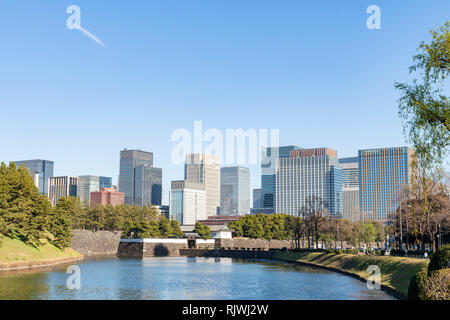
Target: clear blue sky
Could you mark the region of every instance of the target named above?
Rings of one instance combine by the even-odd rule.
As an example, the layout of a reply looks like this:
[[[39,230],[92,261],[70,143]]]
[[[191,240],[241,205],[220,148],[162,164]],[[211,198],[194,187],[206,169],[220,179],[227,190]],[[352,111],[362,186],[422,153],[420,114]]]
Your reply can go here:
[[[339,157],[356,155],[358,149],[405,145],[401,122],[397,115],[397,93],[392,83],[411,79],[407,70],[419,41],[429,40],[429,29],[442,25],[450,16],[450,0],[365,1],[361,0],[324,1],[198,0],[123,1],[63,0],[30,1],[0,0],[0,108],[2,120],[0,127],[0,161],[41,158],[55,161],[55,175],[80,175],[87,174],[111,176],[116,180],[119,170],[119,151],[126,147],[154,152],[155,165],[163,168],[164,199],[167,203],[170,180],[183,179],[183,166],[171,163],[170,154],[173,145],[169,136],[178,127],[193,131],[193,120],[202,120],[204,128],[232,129],[279,128],[281,144],[294,144],[304,147],[328,147],[337,149]],[[104,42],[104,48],[77,30],[66,29],[67,8],[71,3],[81,7],[81,25]],[[381,31],[366,28],[367,6],[375,4],[381,7]],[[252,167],[252,188],[260,185],[258,167]]]

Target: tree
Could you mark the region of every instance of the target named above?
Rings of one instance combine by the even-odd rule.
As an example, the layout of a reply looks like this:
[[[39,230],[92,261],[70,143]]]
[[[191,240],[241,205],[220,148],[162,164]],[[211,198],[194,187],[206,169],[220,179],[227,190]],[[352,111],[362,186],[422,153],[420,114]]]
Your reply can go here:
[[[301,243],[300,242],[302,238],[303,238],[305,234],[306,228],[305,220],[303,218],[299,217],[295,217],[290,215],[286,215],[285,220],[286,218],[285,224],[287,231],[288,236],[289,236],[294,239],[296,249],[301,247]]]
[[[438,236],[445,236],[450,230],[450,187],[446,181],[442,179],[440,174],[430,175],[423,175],[423,172],[412,172],[412,180],[407,197],[406,197],[397,208],[392,218],[392,225],[398,238],[403,235],[402,242],[406,239],[408,244],[415,244],[423,254],[427,244],[435,252],[437,245]]]
[[[229,228],[234,230],[233,232],[233,236],[236,237],[242,237],[244,236],[243,229],[243,218],[238,219],[240,220],[231,221],[229,224]]]
[[[450,21],[448,21],[438,30],[430,30],[432,38],[430,43],[422,42],[418,48],[419,53],[412,59],[416,63],[409,68],[410,73],[419,72],[422,78],[421,80],[414,79],[412,84],[395,83],[395,86],[402,94],[399,100],[399,114],[403,119],[405,132],[410,142],[412,143],[422,167],[427,168],[437,163],[441,163],[447,154],[450,143],[450,98],[444,95],[444,85],[450,71]]]
[[[262,214],[256,214],[258,215],[253,215],[245,216],[243,222],[242,231],[243,229],[243,236],[246,237],[257,239],[262,239],[264,236],[264,230],[263,226],[260,221],[264,218],[260,215],[264,215]]]
[[[159,223],[159,229],[160,233],[163,238],[169,238],[173,237],[173,230],[172,230],[170,222],[164,217],[161,217]]]
[[[40,194],[38,188],[35,186],[27,168],[22,166],[18,169],[13,162],[8,166],[1,162],[0,169],[0,233],[11,238],[16,238],[34,246],[40,246],[41,239],[45,238],[48,226],[48,216],[51,210],[49,202],[44,196]]]
[[[204,239],[210,239],[211,237],[210,231],[210,227],[205,225],[199,221],[197,221],[195,225],[194,232]]]
[[[70,242],[73,236],[73,232],[72,225],[73,227],[72,218],[70,215],[70,210],[67,209],[66,203],[67,199],[61,198],[49,216],[48,227],[48,231],[52,234],[53,238],[49,241],[54,244],[58,247],[62,249],[70,246]]]
[[[171,227],[172,229],[172,233],[174,237],[179,238],[183,238],[184,236],[184,234],[180,227],[180,226],[177,220],[173,219],[170,222]]]

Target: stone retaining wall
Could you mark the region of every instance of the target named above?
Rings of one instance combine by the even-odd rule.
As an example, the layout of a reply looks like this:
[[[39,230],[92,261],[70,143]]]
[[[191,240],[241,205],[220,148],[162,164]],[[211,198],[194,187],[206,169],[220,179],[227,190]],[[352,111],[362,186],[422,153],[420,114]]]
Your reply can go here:
[[[187,239],[122,239],[117,252],[117,256],[122,257],[138,257],[171,256],[180,256],[179,250],[187,247]]]
[[[74,235],[70,244],[71,248],[85,256],[116,255],[118,250],[121,236],[121,232],[100,231],[78,230],[74,230]]]
[[[216,239],[215,249],[223,248],[228,249],[263,249],[267,250],[272,249],[281,249],[285,248],[289,249],[294,248],[294,244],[292,241],[284,240],[269,240],[261,239],[239,238],[234,238],[230,239]]]
[[[86,256],[115,255],[125,257],[140,257],[163,256],[180,256],[179,249],[183,249],[188,248],[187,239],[146,239],[146,241],[138,242],[144,239],[124,239],[121,242],[121,232],[78,230],[74,230],[74,235],[70,246],[76,251]],[[293,242],[285,240],[272,240],[241,238],[235,238],[231,239],[214,239],[206,240],[198,239],[196,242],[196,248],[201,249],[238,249],[243,250],[247,249],[252,250],[257,249],[261,250],[293,248]]]
[[[215,250],[207,249],[180,249],[179,251],[181,256],[194,257],[222,257],[226,258],[247,259],[272,259],[274,256],[276,250],[233,250],[213,249]]]

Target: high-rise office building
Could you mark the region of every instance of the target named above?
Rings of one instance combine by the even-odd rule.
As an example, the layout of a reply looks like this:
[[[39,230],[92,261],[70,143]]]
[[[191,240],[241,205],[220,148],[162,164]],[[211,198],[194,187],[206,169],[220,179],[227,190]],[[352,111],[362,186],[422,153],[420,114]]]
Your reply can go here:
[[[125,149],[120,152],[120,164],[119,187],[119,191],[125,193],[125,203],[130,205],[135,204],[143,206],[150,204],[161,205],[162,193],[162,169],[153,167],[153,153],[139,150],[129,150]]]
[[[77,195],[82,202],[87,201],[90,203],[91,192],[96,192],[103,188],[112,188],[112,178],[99,176],[85,175],[87,176],[79,176],[78,179],[77,191]]]
[[[395,210],[401,200],[400,196],[402,188],[408,186],[410,182],[411,166],[411,161],[414,154],[414,150],[408,147],[392,147],[390,148],[383,148],[360,150],[358,152],[359,182],[359,200],[361,213],[369,219],[377,220],[385,222],[389,220],[390,216]]]
[[[59,199],[63,197],[77,197],[77,184],[78,178],[69,176],[61,176],[59,177],[50,177],[48,183],[49,187],[48,192],[48,196],[53,205],[56,205]]]
[[[237,166],[238,167],[225,167],[221,168],[221,175],[220,179],[221,183],[220,190],[221,197],[220,208],[220,215],[242,215],[249,214],[250,210],[250,170],[249,168]]]
[[[14,161],[17,167],[19,167],[24,164],[28,169],[35,183],[38,187],[40,193],[48,196],[48,185],[49,187],[48,181],[50,177],[53,177],[54,165],[54,161],[36,159],[34,160]]]
[[[149,167],[144,165],[140,165],[135,168],[135,177],[134,200],[134,204],[141,206],[145,206],[151,204],[155,205],[160,206],[162,201],[162,168]]]
[[[193,182],[183,180],[179,181],[172,181],[171,185],[170,196],[169,194],[170,199],[169,214],[171,218],[176,220],[182,225],[195,225],[196,221],[201,220],[205,220],[207,217],[206,209],[207,201],[207,196],[204,188],[205,184],[203,183]]]
[[[261,187],[257,189],[253,189],[253,204],[252,208],[262,208]]]
[[[156,206],[156,208],[159,212],[162,215],[166,218],[170,220],[170,206],[168,205],[162,205],[160,206]],[[169,193],[170,195],[170,190]]]
[[[360,219],[359,196],[358,161],[358,157],[350,157],[346,158],[339,158],[339,167],[341,168],[342,182],[342,198],[343,204],[342,208],[343,212],[343,218],[353,221],[356,221]]]
[[[319,148],[315,149],[304,149],[291,151],[291,158],[276,158],[275,190],[275,209],[277,213],[284,213],[296,216],[303,214],[305,209],[311,207],[317,210],[325,209],[332,215],[336,217],[342,217],[342,190],[341,171],[338,165],[337,151],[327,148]]]
[[[185,180],[188,182],[200,183],[204,185],[204,189],[206,194],[206,212],[208,216],[212,216],[217,215],[220,207],[220,161],[218,157],[214,155],[204,154],[189,154],[186,156],[185,173]]]
[[[276,159],[285,158],[291,158],[291,151],[302,150],[297,146],[291,145],[289,146],[273,147],[263,148],[263,152],[261,168],[261,198],[262,204],[261,208],[274,209],[275,205],[275,165]]]

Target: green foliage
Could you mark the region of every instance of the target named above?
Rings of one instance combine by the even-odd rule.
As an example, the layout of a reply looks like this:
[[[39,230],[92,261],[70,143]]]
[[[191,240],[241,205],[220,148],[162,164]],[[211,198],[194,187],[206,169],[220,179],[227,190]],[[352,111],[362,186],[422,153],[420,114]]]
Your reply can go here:
[[[60,248],[65,248],[70,246],[70,242],[72,238],[73,234],[72,229],[73,224],[71,216],[71,208],[72,210],[75,203],[71,199],[61,198],[51,212],[48,217],[48,231],[53,235],[53,239],[50,239],[50,242]]]
[[[165,238],[169,238],[173,237],[173,231],[170,223],[165,217],[161,217],[160,221],[159,222],[159,231],[162,237]]]
[[[411,279],[408,289],[408,299],[411,300],[422,300],[426,297],[425,296],[424,288],[428,277],[427,276],[427,269],[428,267],[425,263],[421,268]]]
[[[440,29],[431,31],[432,39],[430,43],[421,43],[418,48],[419,53],[413,58],[415,64],[410,67],[410,73],[418,72],[422,79],[420,81],[415,79],[412,84],[396,83],[395,87],[403,93],[399,101],[399,115],[403,118],[405,131],[416,152],[421,165],[425,167],[430,166],[434,163],[440,163],[446,156],[450,142],[450,100],[445,94],[444,85],[450,71],[450,21],[447,21]]]
[[[107,230],[111,231],[122,230],[123,237],[135,238],[152,237],[183,237],[183,233],[175,220],[169,222],[165,217],[161,216],[154,206],[143,207],[124,205],[113,206],[109,205],[105,206],[95,205],[91,207],[87,201],[83,203],[76,197],[60,198],[53,209],[47,197],[40,194],[38,189],[34,184],[28,170],[23,166],[18,169],[14,163],[6,166],[3,162],[0,166],[0,235],[18,239],[30,245],[37,246],[41,245],[41,240],[45,239],[62,249],[69,246],[73,233],[73,229],[79,229],[96,231],[101,230]]]
[[[172,230],[173,237],[177,238],[181,238],[184,237],[184,234],[180,227],[180,226],[177,220],[173,219],[170,222],[170,223]]]
[[[433,271],[442,269],[450,267],[450,244],[447,244],[442,246],[432,255],[428,268],[428,274],[430,277]]]
[[[343,254],[343,250],[339,249],[338,249],[334,252],[337,254]]]
[[[236,237],[243,237],[244,235],[243,229],[243,225],[242,218],[239,220],[235,221],[231,221],[229,224],[229,228],[234,230],[233,232],[233,236]]]
[[[204,239],[210,239],[211,237],[210,231],[210,227],[203,224],[199,221],[197,221],[195,225],[194,232],[198,233],[200,237],[201,237]]]
[[[47,226],[47,217],[50,213],[50,206],[48,200],[39,193],[38,189],[34,184],[27,169],[22,165],[18,170],[14,162],[7,167],[3,162],[0,166],[0,233],[11,238],[16,238],[25,242],[30,245],[37,246],[40,244],[40,239],[45,239]]]

